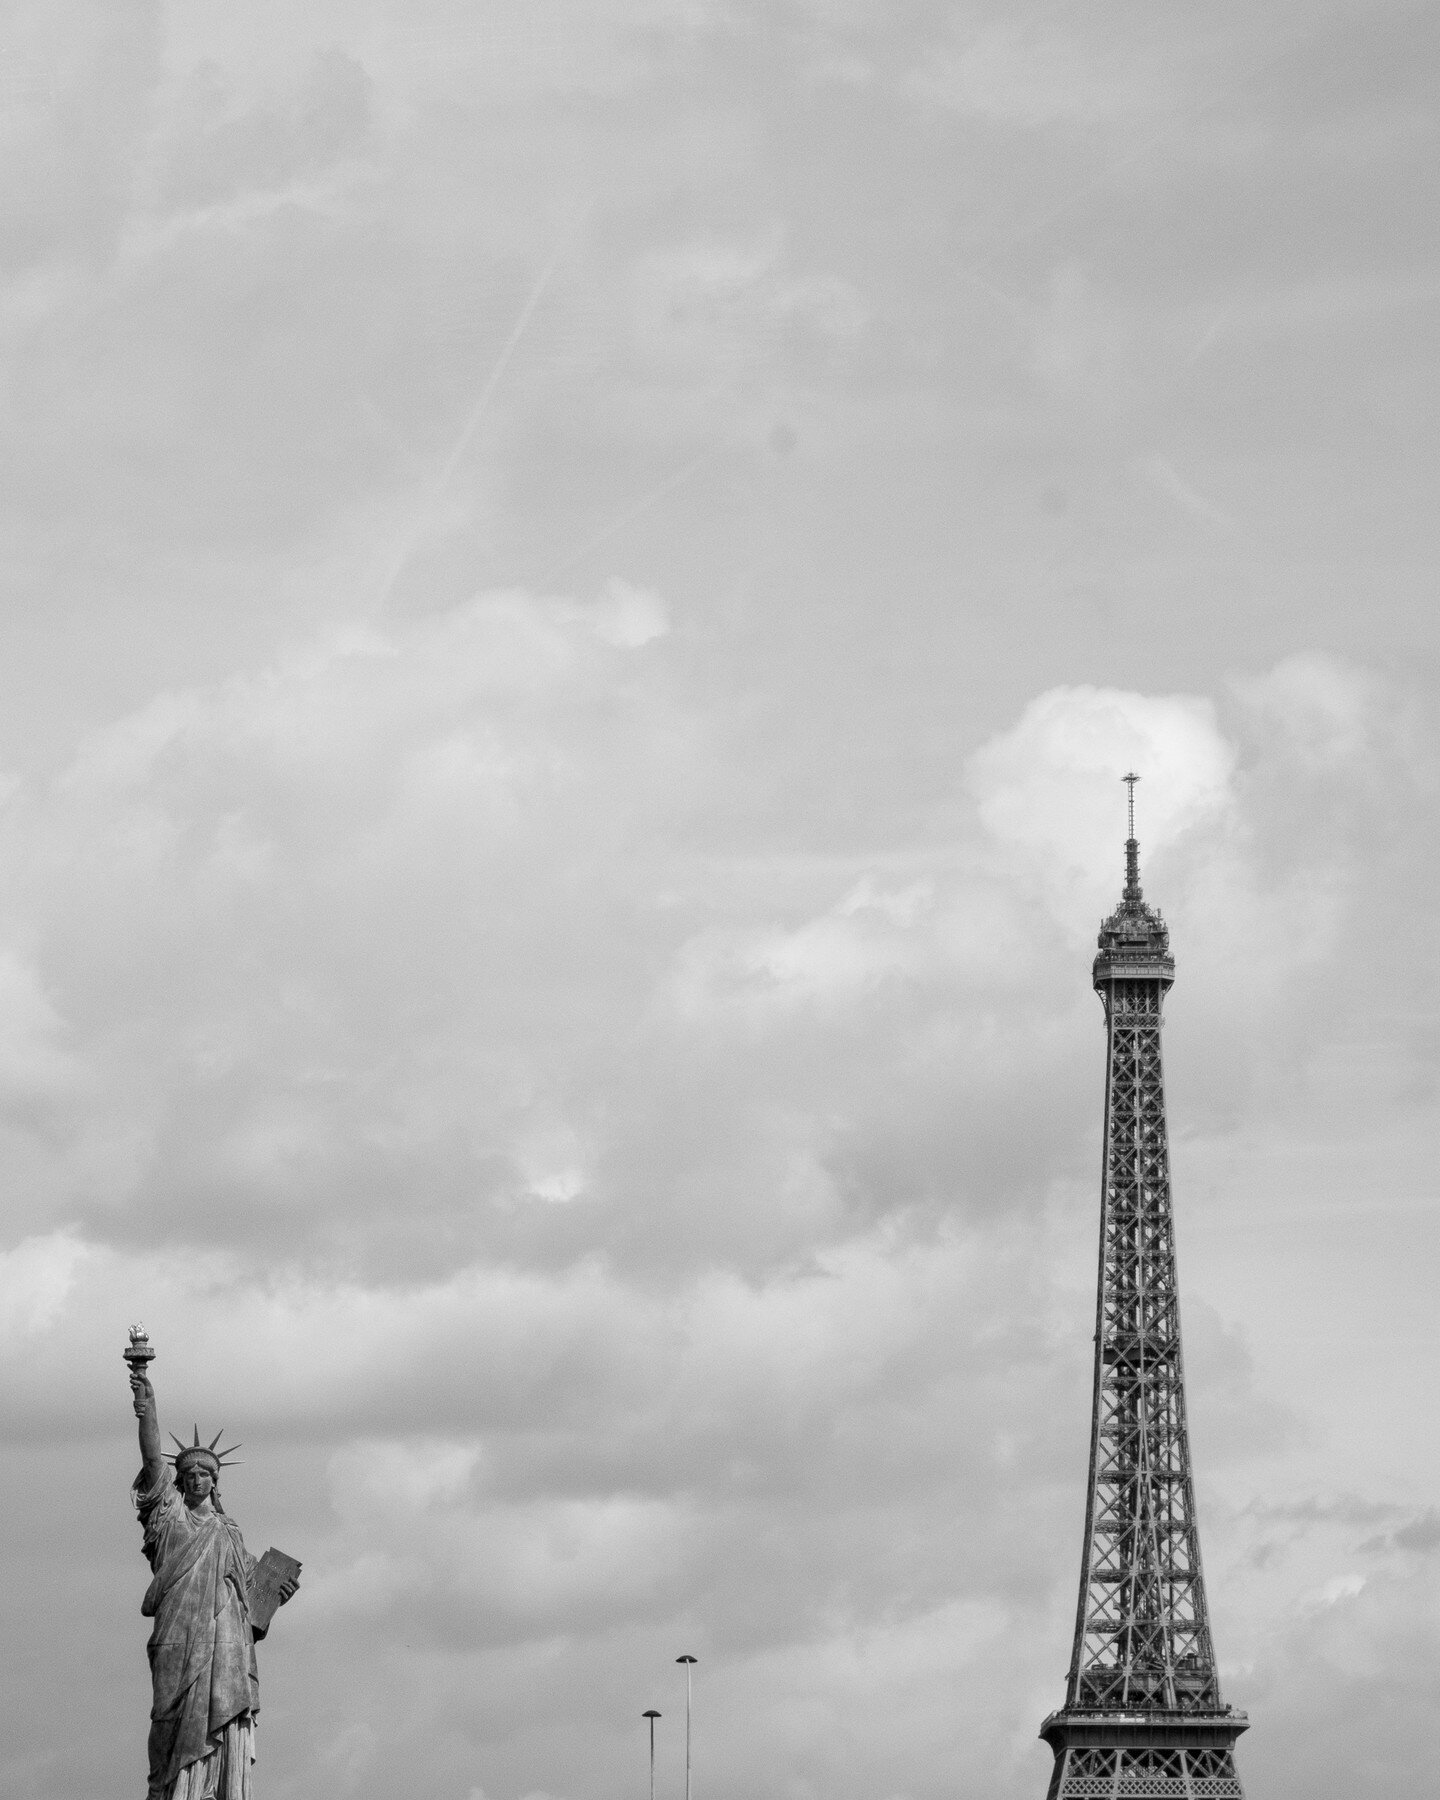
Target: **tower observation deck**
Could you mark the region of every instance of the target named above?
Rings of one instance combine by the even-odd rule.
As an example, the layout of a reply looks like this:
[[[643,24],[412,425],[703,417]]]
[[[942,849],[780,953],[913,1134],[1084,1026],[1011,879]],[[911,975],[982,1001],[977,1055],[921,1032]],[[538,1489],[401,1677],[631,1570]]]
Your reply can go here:
[[[1232,1747],[1249,1720],[1222,1702],[1203,1580],[1186,1416],[1161,1043],[1161,1004],[1175,977],[1167,926],[1142,895],[1134,820],[1134,776],[1126,776],[1130,791],[1125,883],[1119,907],[1102,923],[1092,979],[1106,1011],[1107,1063],[1092,1423],[1083,1554],[1074,1642],[1065,1705],[1045,1720],[1040,1734],[1056,1755],[1047,1800],[1244,1800]]]

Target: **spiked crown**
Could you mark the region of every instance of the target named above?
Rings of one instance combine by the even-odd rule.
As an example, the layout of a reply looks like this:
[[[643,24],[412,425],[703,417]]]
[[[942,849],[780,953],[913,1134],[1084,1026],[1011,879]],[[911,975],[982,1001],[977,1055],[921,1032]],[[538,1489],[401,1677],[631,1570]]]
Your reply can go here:
[[[175,1453],[166,1453],[167,1459],[173,1464],[177,1478],[182,1478],[187,1470],[197,1464],[203,1464],[210,1468],[213,1477],[217,1479],[222,1468],[235,1465],[226,1459],[233,1458],[234,1452],[244,1446],[238,1445],[218,1448],[224,1430],[219,1431],[208,1445],[202,1443],[195,1425],[193,1443],[187,1446],[172,1433],[172,1440],[178,1446]]]

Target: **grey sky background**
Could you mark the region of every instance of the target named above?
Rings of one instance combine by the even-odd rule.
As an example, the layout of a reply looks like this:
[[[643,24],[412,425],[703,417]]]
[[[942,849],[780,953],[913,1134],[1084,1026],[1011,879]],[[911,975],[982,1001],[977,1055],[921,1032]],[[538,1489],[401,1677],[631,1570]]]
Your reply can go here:
[[[0,35],[0,771],[0,1148],[4,1167],[0,1794],[51,1800],[142,1790],[147,1689],[124,1328],[150,1326],[163,1424],[245,1441],[224,1496],[257,1553],[273,1542],[305,1560],[304,1588],[262,1649],[261,1793],[269,1799],[618,1800],[643,1793],[649,1705],[667,1800],[683,1778],[683,1651],[697,1667],[696,1800],[1039,1800],[1049,1768],[1035,1728],[1063,1695],[1082,1524],[1103,1069],[1093,932],[1121,884],[1124,769],[1137,766],[1147,893],[1167,914],[1179,963],[1166,1040],[1188,1372],[1212,1610],[1227,1697],[1254,1714],[1241,1765],[1252,1800],[1406,1800],[1430,1787],[1440,1718],[1436,882],[1440,17],[1403,4],[949,6],[924,0],[496,0],[47,3],[5,7]]]

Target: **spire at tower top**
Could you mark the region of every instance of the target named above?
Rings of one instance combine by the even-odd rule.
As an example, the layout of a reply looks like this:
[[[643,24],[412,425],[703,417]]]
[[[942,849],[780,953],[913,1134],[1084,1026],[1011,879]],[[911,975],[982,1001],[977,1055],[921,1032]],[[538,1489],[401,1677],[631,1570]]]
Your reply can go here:
[[[1121,777],[1128,787],[1127,805],[1128,809],[1128,832],[1126,844],[1126,878],[1124,897],[1126,901],[1139,901],[1142,897],[1139,875],[1138,842],[1135,835],[1134,818],[1135,784],[1141,778],[1138,773],[1130,772]]]
[[[1107,983],[1119,977],[1159,978],[1168,987],[1173,980],[1174,965],[1169,953],[1168,931],[1159,912],[1144,901],[1140,880],[1139,847],[1134,825],[1134,789],[1140,775],[1132,770],[1121,778],[1127,786],[1127,811],[1129,835],[1126,841],[1126,879],[1119,906],[1102,924],[1094,973],[1096,989],[1103,992]]]

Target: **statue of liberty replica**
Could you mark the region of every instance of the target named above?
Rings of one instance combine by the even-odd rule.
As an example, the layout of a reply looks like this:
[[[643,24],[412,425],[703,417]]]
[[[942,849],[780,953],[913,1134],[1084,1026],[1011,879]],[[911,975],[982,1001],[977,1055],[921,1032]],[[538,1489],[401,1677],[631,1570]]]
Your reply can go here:
[[[155,1355],[141,1327],[134,1327],[124,1356],[129,1366],[142,1463],[132,1491],[143,1530],[143,1552],[153,1573],[140,1610],[155,1622],[148,1644],[153,1693],[149,1739],[149,1800],[250,1800],[259,1696],[254,1642],[265,1634],[274,1613],[297,1589],[300,1564],[272,1549],[258,1561],[247,1552],[240,1530],[222,1507],[218,1478],[232,1450],[217,1450],[221,1434],[202,1445],[197,1427],[192,1444],[164,1453],[148,1365]]]

